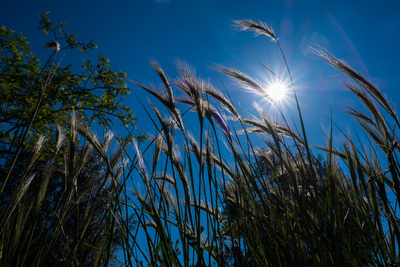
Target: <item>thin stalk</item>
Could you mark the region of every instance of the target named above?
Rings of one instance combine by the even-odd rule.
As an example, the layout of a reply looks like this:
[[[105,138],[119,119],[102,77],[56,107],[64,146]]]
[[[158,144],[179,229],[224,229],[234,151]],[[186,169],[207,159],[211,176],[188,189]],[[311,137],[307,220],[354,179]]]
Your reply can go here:
[[[33,112],[31,116],[29,124],[23,135],[22,139],[19,144],[17,152],[9,169],[6,177],[0,190],[0,195],[2,194],[5,187],[7,183],[13,169],[16,163],[24,145],[22,144],[24,143],[26,139],[30,129],[32,126],[37,113],[39,109],[44,96],[46,90],[52,78],[59,66],[63,58],[62,57],[61,59],[57,65],[54,69],[53,72],[50,72],[46,82],[42,89],[41,94]],[[54,51],[52,56],[54,55],[56,55],[57,51]],[[54,56],[54,60],[55,60],[55,56]]]

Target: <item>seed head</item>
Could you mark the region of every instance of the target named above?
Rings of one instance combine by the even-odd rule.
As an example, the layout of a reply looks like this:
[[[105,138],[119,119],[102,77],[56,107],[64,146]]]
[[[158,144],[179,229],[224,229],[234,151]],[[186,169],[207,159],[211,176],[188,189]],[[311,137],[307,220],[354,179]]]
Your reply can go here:
[[[44,47],[47,49],[52,49],[56,51],[59,51],[60,49],[60,45],[56,40],[52,40],[50,41],[47,43],[46,43]]]
[[[223,131],[228,137],[232,137],[232,134],[230,130],[229,126],[226,121],[219,113],[215,108],[211,106],[210,108],[211,114],[211,115]]]
[[[235,26],[238,30],[243,30],[252,31],[257,35],[255,36],[261,35],[265,35],[271,38],[276,41],[276,37],[274,32],[272,28],[270,27],[265,23],[261,21],[245,20],[234,20],[233,22]]]

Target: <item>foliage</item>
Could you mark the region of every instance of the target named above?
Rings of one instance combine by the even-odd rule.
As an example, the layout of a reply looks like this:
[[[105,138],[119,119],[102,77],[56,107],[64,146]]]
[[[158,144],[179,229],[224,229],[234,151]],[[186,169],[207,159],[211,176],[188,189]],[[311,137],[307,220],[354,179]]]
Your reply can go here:
[[[62,59],[68,55],[68,51],[77,50],[87,53],[97,46],[91,41],[86,43],[80,42],[74,34],[67,34],[64,30],[65,23],[52,23],[45,12],[41,17],[39,29],[54,38],[45,46],[51,50],[46,62],[41,64],[39,60],[31,51],[29,43],[23,36],[5,28],[4,26],[0,28],[0,95],[2,102],[0,113],[0,141],[3,146],[3,152],[12,151],[27,139],[24,134],[29,132],[28,141],[32,138],[33,142],[42,134],[48,136],[54,132],[54,121],[62,126],[69,125],[64,121],[74,109],[79,119],[89,123],[96,122],[104,127],[108,127],[117,121],[126,127],[135,127],[136,120],[131,109],[124,105],[121,100],[130,92],[125,83],[126,73],[113,70],[110,65],[110,60],[99,54],[97,59],[93,64],[90,59],[84,60],[80,69],[76,66],[69,65],[63,66]],[[127,134],[130,135],[132,130],[129,128]]]
[[[136,121],[131,109],[122,104],[122,100],[130,92],[125,83],[126,73],[110,69],[110,60],[99,54],[95,64],[91,63],[90,59],[84,60],[80,69],[76,66],[69,65],[63,66],[62,61],[70,51],[77,50],[87,53],[96,47],[92,41],[85,43],[78,41],[76,35],[69,35],[64,30],[65,23],[53,24],[47,16],[48,12],[41,16],[40,27],[46,34],[51,34],[53,39],[44,46],[51,51],[46,62],[42,65],[37,57],[33,55],[29,44],[23,36],[3,27],[0,28],[0,96],[3,100],[0,111],[0,195],[0,266],[17,266],[28,265],[43,266],[76,266],[106,264],[114,260],[115,253],[122,245],[122,233],[133,228],[133,221],[130,215],[118,217],[118,224],[114,215],[119,206],[119,197],[124,186],[117,181],[125,166],[120,162],[126,144],[131,141]],[[113,138],[108,132],[102,145],[86,126],[77,125],[76,120],[108,128],[115,124],[122,124],[126,129],[126,135],[119,137],[117,141],[123,145],[114,154],[108,151]],[[78,137],[78,129],[83,136]],[[144,136],[140,135],[138,139],[143,140]]]
[[[226,213],[230,220],[225,237],[228,245],[234,247],[231,240],[241,240],[242,246],[245,250],[241,265],[258,265],[260,261],[266,261],[273,265],[293,266],[298,264],[305,265],[333,265],[337,262],[350,263],[357,265],[365,265],[373,261],[374,243],[373,228],[368,224],[363,225],[372,214],[368,207],[363,207],[364,203],[357,203],[354,194],[353,187],[346,182],[347,177],[340,178],[340,170],[335,170],[338,180],[335,185],[336,197],[336,210],[330,210],[332,198],[329,182],[326,162],[320,162],[322,157],[314,158],[312,164],[304,162],[305,154],[299,155],[288,149],[283,156],[290,163],[284,167],[271,153],[257,152],[257,167],[263,167],[261,176],[251,177],[258,183],[253,183],[256,188],[232,181],[225,192]],[[232,249],[227,249],[226,254],[233,261],[234,257]],[[277,251],[275,255],[264,255],[267,250]],[[310,176],[309,166],[313,166],[315,175]],[[245,194],[241,192],[244,186],[248,187]],[[316,241],[314,233],[321,233]],[[329,220],[333,215],[337,219]],[[285,169],[290,168],[291,173]],[[265,165],[259,164],[266,161]]]
[[[125,166],[121,161],[123,153],[123,147],[119,147],[114,153],[108,153],[112,139],[112,134],[107,134],[102,143],[85,126],[79,125],[75,126],[73,120],[71,134],[67,136],[64,130],[58,127],[58,134],[53,143],[47,142],[42,138],[38,141],[33,152],[25,151],[18,161],[17,169],[1,198],[0,245],[1,251],[0,266],[23,266],[27,265],[38,266],[94,266],[105,264],[111,260],[115,261],[115,254],[122,242],[122,232],[132,228],[134,222],[131,217],[121,218],[117,225],[113,214],[118,210],[122,184],[119,179]],[[42,158],[46,146],[53,146],[55,153],[50,156],[46,153]],[[60,153],[65,157],[62,163],[55,161]],[[86,138],[78,143],[79,133]],[[85,145],[79,145],[83,140]]]
[[[274,121],[261,107],[255,106],[256,114],[240,114],[230,97],[227,89],[225,94],[202,77],[197,76],[195,69],[182,61],[177,64],[179,75],[172,83],[158,63],[151,62],[163,84],[158,88],[137,84],[160,103],[144,107],[155,127],[154,139],[144,148],[133,142],[133,151],[122,147],[114,154],[106,154],[107,142],[100,143],[85,127],[80,127],[72,120],[68,146],[55,145],[53,158],[40,158],[43,138],[38,139],[37,146],[30,151],[31,160],[15,163],[23,165],[20,181],[14,185],[15,191],[2,205],[0,232],[1,265],[22,265],[34,252],[33,263],[37,265],[48,263],[52,258],[50,250],[54,248],[63,255],[64,265],[108,265],[113,252],[112,243],[117,239],[121,249],[120,257],[114,259],[125,266],[248,266],[394,266],[399,264],[400,230],[397,213],[400,189],[399,146],[397,132],[400,126],[395,111],[379,89],[349,66],[322,49],[314,49],[315,53],[351,78],[345,85],[365,106],[367,112],[350,107],[348,112],[360,127],[355,133],[355,138],[349,133],[345,133],[332,122],[330,132],[326,133],[326,147],[313,147],[309,143],[293,78],[290,86],[297,110],[297,118],[288,118],[276,104],[279,116]],[[264,89],[256,80],[238,70],[220,66],[219,71],[227,75],[244,88],[271,101]],[[248,20],[234,22],[240,30],[249,30],[272,39],[278,47],[291,78],[290,69],[278,39],[272,29],[264,23]],[[43,194],[59,194],[46,183],[53,176],[62,193],[59,202],[54,202],[50,212],[45,210]],[[96,165],[97,160],[91,160],[88,145],[93,146],[105,164]],[[340,148],[334,146],[334,129],[342,134],[342,144]],[[42,177],[37,195],[30,189],[36,176]],[[42,224],[37,214],[46,214],[51,217],[52,224]],[[62,164],[54,161],[62,146],[65,151]],[[84,182],[101,178],[100,187],[89,186]],[[82,148],[76,138],[78,132],[87,143]],[[44,246],[35,235],[38,231],[49,246]],[[119,160],[123,154],[129,161],[123,168]],[[77,231],[63,231],[69,225],[77,226]],[[97,214],[98,205],[102,205],[106,199],[107,206]],[[52,170],[62,167],[63,171],[57,174]],[[133,215],[135,219],[135,227],[129,224]],[[10,230],[16,226],[18,232],[13,235]],[[362,134],[367,138],[367,142],[360,142]],[[63,249],[56,247],[58,240],[63,245]],[[94,221],[97,227],[87,227]],[[96,201],[85,204],[84,200]],[[326,153],[322,158],[318,152]],[[45,159],[45,165],[38,163]],[[32,230],[37,225],[39,230]]]

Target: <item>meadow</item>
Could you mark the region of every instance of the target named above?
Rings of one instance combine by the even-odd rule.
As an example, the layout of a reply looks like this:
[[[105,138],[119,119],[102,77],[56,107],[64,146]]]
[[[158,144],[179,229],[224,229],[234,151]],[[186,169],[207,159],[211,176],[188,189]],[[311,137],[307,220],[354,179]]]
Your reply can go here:
[[[185,61],[177,62],[178,77],[171,80],[157,61],[151,62],[162,86],[150,86],[134,82],[137,90],[145,90],[153,101],[142,103],[155,131],[148,139],[131,135],[124,140],[118,136],[118,129],[105,120],[101,123],[109,130],[100,139],[79,115],[79,106],[65,110],[68,116],[61,117],[50,128],[48,135],[37,136],[30,149],[26,149],[31,125],[39,119],[37,109],[29,114],[27,128],[13,155],[9,161],[2,159],[0,235],[0,266],[307,266],[395,266],[400,263],[399,254],[400,231],[397,213],[400,184],[399,144],[397,134],[400,125],[396,112],[389,100],[378,88],[345,62],[319,47],[310,48],[313,53],[341,72],[346,79],[344,85],[364,107],[360,110],[349,106],[346,111],[353,119],[359,130],[354,133],[338,128],[333,119],[327,132],[321,132],[326,141],[324,147],[312,147],[302,113],[302,103],[297,99],[296,86],[278,38],[270,27],[261,21],[241,20],[233,23],[238,30],[249,31],[273,41],[278,47],[290,81],[286,82],[271,70],[265,67],[265,72],[276,77],[287,89],[285,97],[294,99],[297,118],[288,117],[280,108],[278,99],[255,79],[239,70],[223,66],[215,66],[216,77],[228,77],[244,89],[275,105],[278,115],[274,116],[260,106],[255,106],[256,114],[243,114],[236,106],[224,82],[212,84]],[[56,62],[48,65],[42,90],[34,100],[40,106],[59,66]],[[56,54],[60,48],[53,43],[49,47]],[[341,132],[341,136],[333,135],[333,129]],[[339,140],[341,147],[334,146]]]

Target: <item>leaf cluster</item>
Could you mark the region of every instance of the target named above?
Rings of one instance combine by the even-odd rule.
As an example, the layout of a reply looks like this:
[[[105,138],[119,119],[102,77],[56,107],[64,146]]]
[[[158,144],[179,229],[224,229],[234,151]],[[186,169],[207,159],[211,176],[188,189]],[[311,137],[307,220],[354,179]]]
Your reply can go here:
[[[40,134],[47,136],[54,131],[52,125],[56,122],[64,126],[68,125],[63,122],[74,109],[78,118],[89,124],[96,123],[107,129],[115,123],[126,127],[126,133],[123,137],[128,141],[133,135],[132,131],[134,128],[137,120],[131,109],[123,103],[124,98],[131,92],[125,83],[126,73],[112,69],[110,62],[101,52],[94,61],[92,58],[84,59],[82,66],[62,65],[62,58],[68,55],[68,50],[79,50],[86,53],[96,47],[92,41],[85,43],[79,41],[75,35],[67,34],[64,29],[65,23],[52,23],[45,12],[41,17],[39,29],[54,36],[53,41],[62,48],[51,51],[48,58],[44,64],[32,53],[29,42],[20,34],[1,26],[0,31],[0,95],[2,102],[0,109],[0,142],[5,150],[12,151],[23,142],[32,139],[33,144]],[[24,139],[24,131],[29,131],[28,138]],[[59,56],[65,51],[62,57]]]

